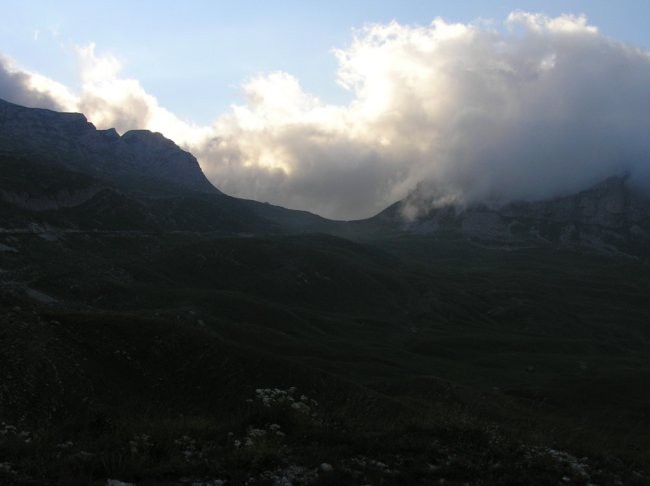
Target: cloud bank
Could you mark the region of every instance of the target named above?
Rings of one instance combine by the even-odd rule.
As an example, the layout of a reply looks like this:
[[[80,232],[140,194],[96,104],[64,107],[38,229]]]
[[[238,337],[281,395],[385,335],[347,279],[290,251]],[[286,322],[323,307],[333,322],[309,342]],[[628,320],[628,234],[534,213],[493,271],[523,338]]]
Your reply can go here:
[[[211,181],[226,193],[312,211],[335,219],[368,217],[419,188],[428,204],[489,202],[496,204],[518,199],[534,200],[578,191],[614,174],[629,173],[633,182],[650,189],[650,52],[606,38],[582,16],[549,17],[515,11],[498,30],[482,24],[451,24],[437,18],[429,25],[373,24],[356,31],[349,46],[333,51],[339,63],[338,82],[353,94],[348,105],[330,105],[302,89],[298,80],[286,72],[276,72],[249,79],[242,86],[245,101],[217,117],[211,126],[201,127],[182,120],[162,107],[136,80],[120,78],[120,63],[112,56],[97,56],[93,45],[80,49],[82,89],[76,94],[48,79],[18,69],[5,58],[0,58],[0,96],[27,105],[81,110],[99,128],[115,127],[120,131],[141,127],[159,131],[194,153]]]
[[[71,100],[67,99],[69,92],[65,87],[53,81],[35,74],[19,69],[12,60],[0,53],[0,97],[21,105],[31,107],[45,108],[55,110],[65,110],[75,106],[75,103],[67,104]]]

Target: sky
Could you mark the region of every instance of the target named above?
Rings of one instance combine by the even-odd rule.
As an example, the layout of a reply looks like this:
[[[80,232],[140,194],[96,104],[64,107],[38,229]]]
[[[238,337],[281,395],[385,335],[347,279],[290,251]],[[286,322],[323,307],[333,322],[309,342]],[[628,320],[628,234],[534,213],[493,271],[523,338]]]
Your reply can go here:
[[[650,2],[644,1],[392,1],[243,1],[235,2],[207,1],[169,2],[16,2],[2,6],[4,22],[0,23],[0,97],[26,105],[82,112],[99,128],[114,126],[121,132],[139,127],[159,131],[193,153],[212,182],[224,192],[344,219],[366,217],[417,190],[433,205],[452,201],[462,203],[544,198],[578,190],[611,174],[630,173],[642,187],[648,180],[648,123],[649,98]]]

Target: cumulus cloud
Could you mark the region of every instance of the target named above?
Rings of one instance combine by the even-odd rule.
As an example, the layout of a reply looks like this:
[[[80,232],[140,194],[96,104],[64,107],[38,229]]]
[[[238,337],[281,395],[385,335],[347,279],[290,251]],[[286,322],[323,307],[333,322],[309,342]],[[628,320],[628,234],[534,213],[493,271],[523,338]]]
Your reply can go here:
[[[516,199],[539,199],[578,191],[614,174],[629,172],[633,181],[650,188],[650,53],[604,36],[582,16],[565,15],[555,18],[515,11],[506,20],[502,30],[479,24],[452,24],[436,18],[430,25],[373,24],[356,31],[349,46],[333,51],[339,63],[338,82],[352,93],[352,101],[345,105],[330,105],[304,90],[296,78],[280,71],[250,79],[242,85],[245,102],[234,106],[208,127],[199,127],[181,120],[165,109],[136,80],[120,78],[120,62],[109,56],[97,56],[92,45],[78,51],[82,62],[82,89],[76,98],[76,107],[101,127],[116,126],[120,132],[134,127],[160,131],[196,154],[209,178],[226,193],[308,210],[334,218],[367,217],[418,189],[423,207],[431,204],[487,202],[497,204]],[[0,86],[26,86],[32,86],[21,77]]]
[[[78,111],[82,112],[96,125],[101,128],[114,128],[121,133],[134,129],[147,129],[162,133],[181,144],[195,143],[206,138],[209,129],[180,119],[175,115],[161,106],[155,97],[147,93],[138,80],[121,77],[122,63],[111,54],[97,55],[95,44],[91,42],[88,46],[77,48],[81,69],[82,88],[77,104]]]
[[[95,43],[85,46],[76,48],[81,82],[81,88],[77,93],[48,77],[19,68],[14,61],[5,56],[0,55],[0,97],[8,101],[26,106],[64,111],[74,111],[83,113],[89,120],[99,128],[116,128],[118,132],[123,133],[132,129],[147,129],[160,132],[182,144],[196,143],[207,139],[210,132],[210,127],[204,127],[182,120],[161,106],[155,97],[147,93],[138,80],[121,77],[122,63],[111,54],[97,55]]]
[[[577,191],[626,170],[647,183],[650,160],[650,97],[650,58],[647,52],[604,37],[582,17],[566,16],[555,18],[518,12],[510,15],[502,32],[475,25],[449,24],[438,18],[430,26],[370,25],[358,31],[350,47],[334,51],[339,61],[338,81],[353,92],[354,100],[345,107],[327,106],[304,94],[292,77],[278,74],[255,80],[245,86],[248,102],[218,120],[214,131],[220,135],[204,156],[208,173],[232,192],[311,209],[330,216],[364,217],[403,197],[418,187],[430,204],[488,202],[496,204],[515,199],[539,199]]]
[[[62,85],[37,74],[28,72],[17,67],[14,61],[0,53],[0,97],[12,102],[23,106],[45,108],[55,110],[67,110],[75,105],[70,92]]]

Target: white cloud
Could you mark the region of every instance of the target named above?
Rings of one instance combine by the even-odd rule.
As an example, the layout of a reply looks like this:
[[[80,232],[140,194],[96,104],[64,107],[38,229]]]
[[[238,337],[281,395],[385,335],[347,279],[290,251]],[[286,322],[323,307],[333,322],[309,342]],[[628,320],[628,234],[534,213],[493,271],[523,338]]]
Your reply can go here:
[[[160,105],[155,97],[147,93],[138,80],[120,77],[122,63],[110,54],[100,56],[95,53],[96,46],[92,43],[77,49],[80,65],[82,87],[78,102],[77,109],[88,117],[90,121],[100,128],[114,127],[121,133],[133,129],[147,129],[160,132],[182,144],[192,143],[204,139],[207,129],[181,120]]]
[[[255,80],[255,102],[236,107],[214,125],[220,139],[201,155],[210,178],[232,193],[309,209],[334,217],[365,217],[408,195],[416,186],[439,202],[501,201],[547,197],[578,190],[614,173],[648,174],[650,140],[644,135],[650,128],[649,108],[650,63],[647,53],[604,37],[582,17],[566,16],[555,18],[517,12],[508,16],[506,33],[472,24],[449,24],[438,18],[430,26],[370,25],[358,31],[349,47],[335,51],[339,64],[339,82],[353,92],[355,98],[348,106],[327,106],[311,98],[285,114],[288,103],[277,106],[276,83],[271,90],[264,80]],[[307,96],[291,81],[292,100],[303,99]]]
[[[589,26],[586,16],[582,15],[578,16],[565,14],[555,18],[551,18],[545,15],[537,13],[531,13],[520,11],[510,13],[505,23],[511,27],[522,26],[529,32],[543,33],[545,32],[587,34],[585,33],[598,34],[598,29],[594,26]]]
[[[96,46],[92,43],[76,49],[79,62],[79,72],[82,84],[78,93],[48,77],[18,67],[13,60],[0,54],[0,97],[26,106],[47,108],[64,111],[76,111],[84,113],[90,121],[99,128],[115,128],[121,133],[133,129],[147,129],[160,132],[175,140],[180,144],[190,144],[207,139],[210,127],[202,127],[182,120],[172,113],[160,106],[156,98],[146,92],[138,80],[121,77],[122,63],[112,55],[96,55]]]
[[[25,106],[46,108],[57,110],[65,110],[76,106],[74,97],[65,86],[38,74],[27,71],[18,67],[12,59],[0,53],[0,97]]]
[[[138,127],[159,131],[195,152],[209,178],[226,193],[314,211],[326,216],[345,218],[369,216],[418,188],[435,201],[500,201],[542,198],[579,190],[614,173],[629,171],[635,181],[650,187],[650,57],[648,52],[606,38],[582,16],[564,15],[556,18],[516,11],[507,17],[504,32],[491,28],[489,23],[450,24],[438,18],[429,25],[373,24],[356,31],[350,46],[333,51],[339,63],[338,81],[354,95],[348,105],[330,105],[304,90],[291,74],[278,72],[249,79],[242,87],[245,101],[218,117],[211,127],[200,127],[180,119],[160,105],[136,80],[121,77],[122,64],[111,55],[97,56],[94,44],[80,49],[82,89],[77,95],[48,79],[14,71],[13,87],[19,74],[28,77],[17,84],[59,106],[76,107],[100,127],[116,126],[119,132]]]

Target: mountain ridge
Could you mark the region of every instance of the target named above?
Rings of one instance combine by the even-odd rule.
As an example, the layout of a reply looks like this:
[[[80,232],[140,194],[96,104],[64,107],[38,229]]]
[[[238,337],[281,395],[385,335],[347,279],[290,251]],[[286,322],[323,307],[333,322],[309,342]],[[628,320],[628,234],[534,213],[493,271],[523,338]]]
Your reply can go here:
[[[131,230],[143,223],[146,229],[237,232],[251,234],[283,232],[296,233],[319,232],[356,240],[399,237],[452,238],[509,249],[533,245],[619,256],[647,255],[650,247],[650,198],[631,188],[626,177],[616,176],[575,194],[541,201],[513,202],[495,208],[483,203],[464,207],[452,204],[434,207],[416,191],[373,217],[354,221],[332,221],[310,213],[224,195],[207,180],[195,158],[159,133],[133,129],[120,136],[114,129],[98,130],[81,114],[22,107],[0,100],[0,156],[3,160],[3,173],[0,182],[0,199],[5,205],[0,214],[6,214],[4,225],[18,221],[14,210],[24,211],[20,217],[33,223],[76,228],[119,229],[120,220]],[[412,219],[404,216],[409,205],[419,205],[426,210]]]
[[[295,211],[255,201],[235,198],[222,193],[207,180],[195,158],[159,133],[142,130],[131,130],[120,136],[114,129],[98,130],[81,114],[24,107],[0,100],[0,203],[0,227],[50,226],[65,229],[119,229],[120,220],[132,231],[132,222],[140,221],[147,230],[214,231],[253,233],[300,232],[310,229],[318,230],[329,225],[323,218],[304,211]]]
[[[404,216],[405,210],[418,195],[413,195],[392,205],[365,223],[369,225],[404,234],[439,236],[455,235],[463,238],[511,244],[527,244],[532,243],[555,246],[562,249],[581,249],[607,254],[636,254],[650,243],[650,197],[630,187],[626,176],[613,176],[592,187],[571,195],[540,201],[518,201],[505,204],[499,207],[491,207],[485,204],[476,204],[465,207],[449,204],[425,210],[422,214],[410,219]]]
[[[114,128],[99,130],[80,113],[63,113],[45,109],[23,107],[0,99],[0,154],[34,157],[59,163],[66,167],[94,175],[100,173],[104,176],[142,176],[186,189],[204,192],[220,192],[207,179],[201,170],[196,158],[159,133],[142,130],[129,131],[120,136]]]

